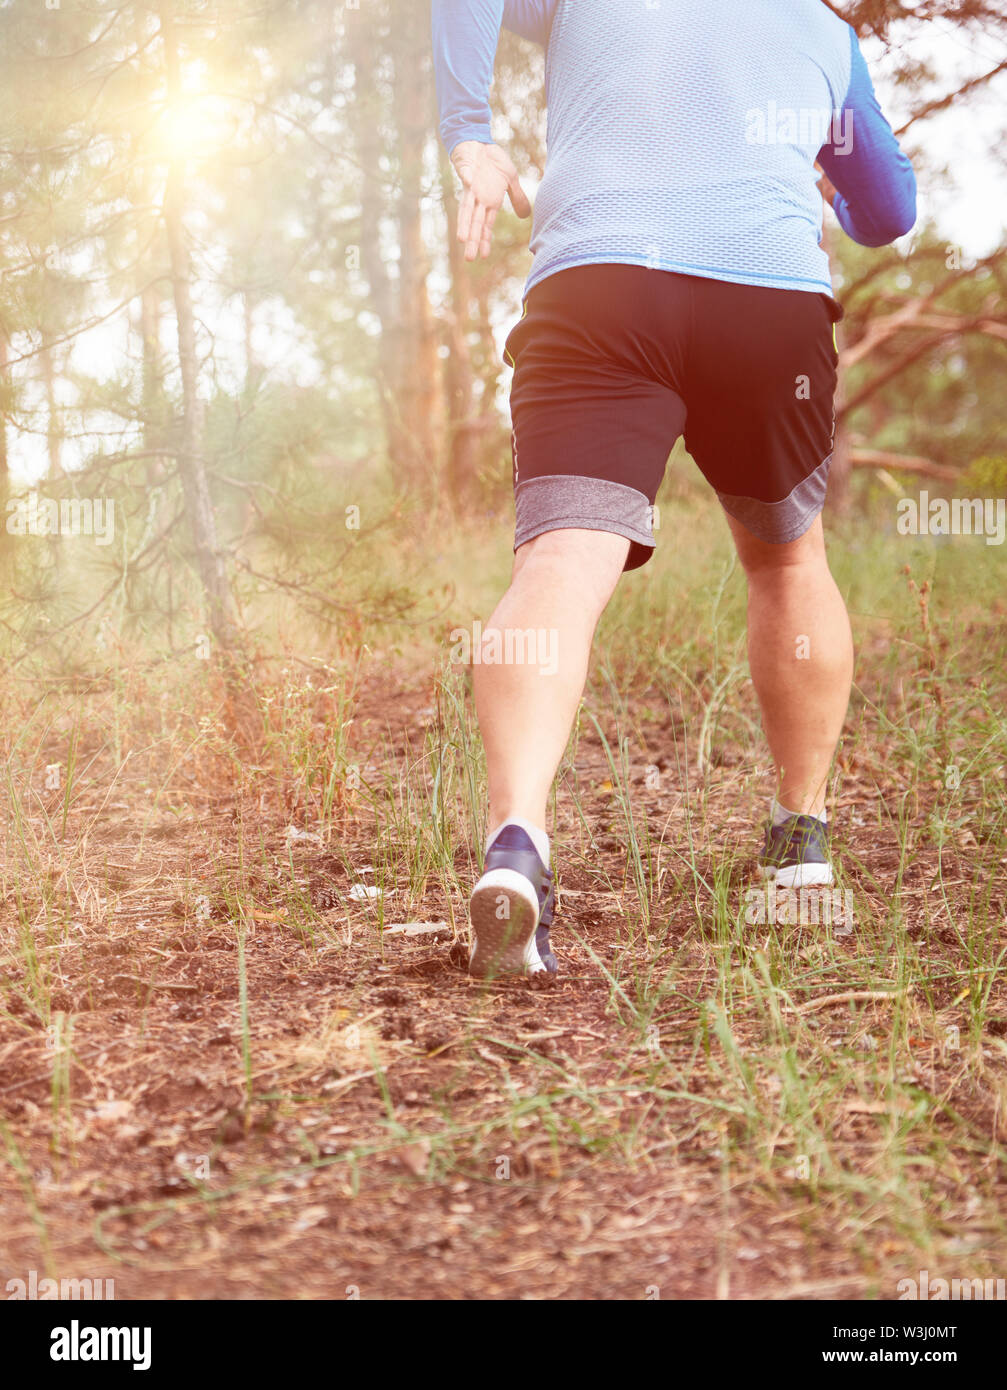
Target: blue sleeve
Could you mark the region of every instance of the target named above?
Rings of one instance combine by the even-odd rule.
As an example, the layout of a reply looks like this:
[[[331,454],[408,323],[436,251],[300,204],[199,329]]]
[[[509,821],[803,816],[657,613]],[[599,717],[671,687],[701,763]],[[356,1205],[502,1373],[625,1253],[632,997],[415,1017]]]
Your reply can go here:
[[[432,0],[432,25],[434,64],[439,107],[441,137],[449,153],[459,142],[470,139],[492,144],[489,93],[500,32],[502,27],[543,45],[547,43],[556,0]]]
[[[819,162],[838,192],[832,204],[843,229],[855,242],[871,248],[886,245],[909,232],[916,221],[916,179],[911,165],[880,108],[855,32],[851,29],[852,64],[850,85],[841,113],[839,129],[833,128],[831,141],[819,153]]]

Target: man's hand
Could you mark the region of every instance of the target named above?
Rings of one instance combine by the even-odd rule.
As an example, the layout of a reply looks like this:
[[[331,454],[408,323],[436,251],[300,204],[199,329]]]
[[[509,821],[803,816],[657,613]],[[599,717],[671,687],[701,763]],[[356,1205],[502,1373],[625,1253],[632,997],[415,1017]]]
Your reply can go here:
[[[531,216],[531,206],[519,182],[517,170],[508,156],[499,146],[475,141],[462,141],[452,151],[451,160],[463,183],[464,191],[459,208],[457,234],[458,240],[465,243],[465,260],[472,261],[480,254],[485,260],[490,254],[493,226],[505,195],[509,194],[514,211],[521,219]]]
[[[828,178],[826,174],[822,171],[821,176],[817,183],[817,185],[827,205],[831,208],[837,193],[837,190]]]

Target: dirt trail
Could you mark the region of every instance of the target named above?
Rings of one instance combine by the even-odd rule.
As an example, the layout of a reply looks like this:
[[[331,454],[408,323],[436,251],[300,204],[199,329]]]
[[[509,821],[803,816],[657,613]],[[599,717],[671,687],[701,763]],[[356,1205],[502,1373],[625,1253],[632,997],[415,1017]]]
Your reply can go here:
[[[603,748],[585,733],[577,752],[577,780],[599,842],[591,847],[567,789],[559,799],[561,983],[545,993],[513,980],[486,988],[459,971],[449,952],[465,903],[431,871],[421,892],[386,882],[383,903],[350,897],[353,881],[375,882],[373,829],[349,816],[328,846],[289,834],[290,815],[189,786],[190,815],[158,817],[145,835],[128,799],[106,812],[72,873],[77,906],[66,941],[46,929],[43,885],[22,905],[53,1012],[48,1030],[31,1007],[32,985],[15,901],[3,905],[7,1011],[0,1021],[0,1112],[12,1161],[0,1166],[0,1274],[115,1279],[115,1297],[454,1298],[893,1297],[899,1274],[919,1267],[920,1253],[894,1213],[844,1211],[845,1195],[801,1171],[795,1138],[783,1123],[754,1133],[743,1093],[700,1019],[703,1000],[723,994],[726,946],[699,928],[713,906],[698,894],[661,897],[648,935],[637,926],[627,960],[627,912],[635,912]],[[928,1200],[944,1212],[947,1237],[984,1203],[1003,1201],[1002,1044],[981,1076],[941,1045],[940,1022],[961,986],[951,977],[928,986],[929,1033],[905,1044],[895,1035],[896,1068],[920,1094],[949,1097],[962,1121],[940,1166],[927,1168]],[[661,833],[668,869],[679,868],[688,807],[669,722],[653,729],[636,791]],[[834,1157],[854,1174],[879,1163],[903,1100],[871,1102],[868,1083],[831,1097]],[[864,1078],[892,1039],[893,1006],[884,1000],[824,1007],[807,1026],[862,1050]],[[427,690],[407,689],[392,697],[365,690],[355,733],[386,731],[402,759],[422,753]],[[741,889],[756,845],[728,753],[708,785],[706,811],[737,855],[731,886]],[[904,931],[917,942],[925,929],[932,965],[959,961],[959,937],[923,924],[933,866],[922,855],[903,872]],[[863,984],[857,956],[873,948],[854,935],[830,966],[804,928],[795,931],[794,956],[808,963],[808,998]],[[871,862],[879,917],[897,875],[897,844],[880,843],[876,828],[846,824],[846,843]],[[772,1059],[760,1010],[739,995],[734,1023],[753,1069]],[[643,1025],[634,1007],[674,962],[676,977]],[[246,924],[248,1050],[245,1054],[237,903]],[[991,997],[988,1048],[1007,1030],[1003,992]],[[443,929],[381,936],[377,921],[398,922],[444,924]],[[710,881],[721,846],[705,844],[696,852],[696,874]],[[752,1080],[772,1117],[773,1066]],[[946,850],[943,876],[968,891]],[[643,769],[662,763],[661,787],[648,787]],[[466,882],[469,852],[459,848],[455,867]],[[299,914],[292,883],[316,909]]]

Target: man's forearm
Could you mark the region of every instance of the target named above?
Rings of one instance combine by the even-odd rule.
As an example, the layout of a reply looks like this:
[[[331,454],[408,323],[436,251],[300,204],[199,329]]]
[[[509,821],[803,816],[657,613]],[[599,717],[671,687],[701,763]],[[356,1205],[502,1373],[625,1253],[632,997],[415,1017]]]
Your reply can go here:
[[[544,45],[547,40],[557,0],[432,0],[432,19],[434,63],[440,114],[440,135],[449,153],[460,141],[469,140],[491,143],[491,114],[488,100],[501,27]]]
[[[858,44],[854,38],[851,84],[841,115],[843,137],[832,140],[819,154],[820,164],[838,192],[831,203],[843,229],[858,244],[875,247],[887,244],[910,231],[916,220],[916,181],[912,167],[882,112]]]
[[[434,64],[440,115],[440,134],[448,153],[463,140],[492,141],[488,98],[504,11],[504,0],[433,0],[432,15]]]

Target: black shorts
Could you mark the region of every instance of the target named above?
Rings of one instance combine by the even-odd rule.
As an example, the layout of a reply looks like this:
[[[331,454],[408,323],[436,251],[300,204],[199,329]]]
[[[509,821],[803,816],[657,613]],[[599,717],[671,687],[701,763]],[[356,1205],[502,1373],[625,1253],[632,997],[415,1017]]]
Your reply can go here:
[[[546,277],[527,293],[523,316],[507,337],[504,359],[515,368],[511,390],[513,458],[517,521],[514,549],[545,531],[573,528],[599,529],[625,536],[632,542],[626,569],[644,565],[654,549],[654,503],[670,452],[680,436],[727,512],[761,540],[782,544],[803,534],[823,507],[834,438],[837,355],[834,326],[844,311],[824,293],[751,286],[630,265],[604,263],[566,269]]]

